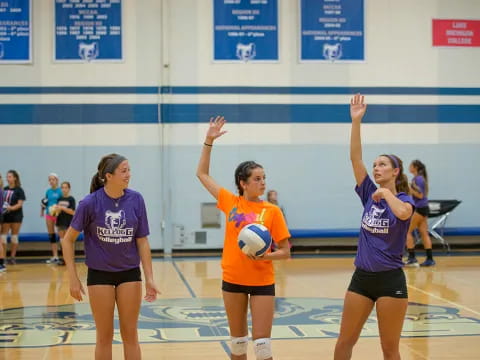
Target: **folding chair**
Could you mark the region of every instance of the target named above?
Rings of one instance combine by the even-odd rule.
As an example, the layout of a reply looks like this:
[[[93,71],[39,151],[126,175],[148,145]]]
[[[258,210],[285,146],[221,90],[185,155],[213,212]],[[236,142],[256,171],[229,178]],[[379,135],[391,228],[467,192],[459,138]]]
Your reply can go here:
[[[462,201],[456,200],[429,200],[428,203],[429,209],[429,213],[428,218],[440,218],[433,220],[430,224],[429,229],[429,233],[437,240],[441,243],[444,249],[446,248],[449,253],[450,251],[450,246],[444,238],[444,230],[447,219],[450,214]]]

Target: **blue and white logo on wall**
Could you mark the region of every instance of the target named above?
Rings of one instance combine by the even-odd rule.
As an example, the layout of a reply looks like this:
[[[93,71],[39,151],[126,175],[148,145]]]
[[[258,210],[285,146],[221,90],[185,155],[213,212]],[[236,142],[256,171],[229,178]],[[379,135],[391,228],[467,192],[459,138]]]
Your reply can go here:
[[[89,43],[91,44],[80,42],[79,45],[79,55],[82,60],[89,61],[93,60],[97,58],[99,54],[99,47],[97,42]]]
[[[214,61],[237,61],[241,62],[260,61],[278,61],[278,11],[277,0],[214,0]]]
[[[31,0],[0,0],[0,63],[31,63]]]
[[[301,45],[300,58],[301,61],[327,61],[331,62],[348,61],[365,61],[364,40],[364,0],[300,0],[301,27],[300,40]]]
[[[77,61],[81,62],[104,61],[122,61],[122,5],[121,0],[55,0],[55,61]]]

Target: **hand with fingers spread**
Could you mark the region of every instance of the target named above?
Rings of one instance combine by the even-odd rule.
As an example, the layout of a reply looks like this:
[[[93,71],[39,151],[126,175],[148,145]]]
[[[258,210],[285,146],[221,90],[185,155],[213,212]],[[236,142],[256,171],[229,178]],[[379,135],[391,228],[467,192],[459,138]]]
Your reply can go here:
[[[208,128],[206,136],[206,144],[208,145],[212,145],[213,141],[227,132],[228,131],[222,131],[222,128],[226,122],[225,118],[222,116],[217,116],[214,118],[215,117],[210,118],[209,128]]]
[[[364,101],[364,96],[360,95],[361,94],[357,94],[351,99],[350,106],[350,112],[352,121],[361,121],[366,111],[367,105]]]

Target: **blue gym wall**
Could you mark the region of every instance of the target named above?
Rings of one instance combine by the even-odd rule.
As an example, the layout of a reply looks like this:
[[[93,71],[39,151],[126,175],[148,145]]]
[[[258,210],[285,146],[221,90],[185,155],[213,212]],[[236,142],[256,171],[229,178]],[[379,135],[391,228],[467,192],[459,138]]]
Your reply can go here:
[[[200,203],[213,201],[196,179],[195,171],[208,117],[223,113],[227,118],[227,134],[214,144],[211,174],[223,185],[233,190],[233,172],[236,164],[251,158],[265,165],[268,187],[278,190],[291,228],[316,229],[346,229],[359,227],[361,207],[354,192],[348,152],[349,130],[348,102],[351,94],[360,91],[366,94],[369,105],[363,129],[364,159],[368,168],[379,153],[396,153],[407,164],[416,157],[426,163],[430,177],[430,198],[462,200],[462,204],[450,216],[448,226],[478,228],[480,195],[478,190],[480,143],[480,48],[432,48],[431,18],[464,19],[480,13],[480,2],[468,0],[405,0],[365,0],[366,61],[362,63],[302,63],[298,61],[299,17],[297,0],[279,0],[280,61],[275,63],[212,63],[212,0],[123,0],[124,61],[120,63],[53,63],[53,1],[33,1],[33,63],[26,65],[0,65],[0,171],[3,175],[11,168],[18,170],[28,199],[24,206],[25,218],[21,233],[45,232],[45,225],[40,215],[40,200],[48,186],[47,175],[53,171],[72,183],[72,193],[79,200],[87,193],[90,179],[101,156],[111,152],[118,152],[130,158],[133,175],[131,187],[140,191],[147,201],[151,231],[151,248],[220,248],[222,243],[222,229],[201,229]],[[207,244],[194,244],[196,231],[207,231]]]

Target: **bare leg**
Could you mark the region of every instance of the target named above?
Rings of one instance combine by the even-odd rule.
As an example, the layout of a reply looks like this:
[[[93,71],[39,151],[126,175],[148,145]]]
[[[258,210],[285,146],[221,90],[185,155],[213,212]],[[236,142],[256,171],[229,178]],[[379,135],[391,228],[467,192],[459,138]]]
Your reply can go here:
[[[22,223],[12,223],[11,226],[11,235],[16,235],[18,238],[18,236]],[[16,253],[19,245],[17,241],[17,243],[13,243],[12,241],[11,248],[11,257],[14,258],[16,257]]]
[[[48,234],[55,234],[55,225],[54,221],[49,218],[46,218],[46,225]],[[51,244],[52,254],[54,258],[58,258],[58,246],[56,242],[54,243],[49,243]]]
[[[344,302],[340,333],[335,347],[334,360],[347,360],[351,359],[353,347],[357,342],[364,324],[373,309],[374,303],[371,299],[356,293],[349,291],[347,291]]]
[[[223,299],[229,325],[230,335],[234,337],[242,337],[248,335],[247,316],[248,304],[248,295],[243,293],[235,293],[223,291]],[[246,354],[238,356],[232,354],[231,357],[232,360],[246,360],[247,358]]]
[[[139,343],[137,330],[138,320],[142,298],[142,281],[137,281],[135,282],[128,282],[120,284],[116,289],[116,299],[120,323],[120,330],[123,342],[124,356],[126,360],[141,360],[141,351]]]
[[[115,302],[115,288],[111,285],[95,285],[91,286],[88,286],[88,289],[90,304],[96,327],[96,335],[95,360],[112,360],[113,323],[113,321]]]
[[[274,296],[250,296],[250,302],[252,321],[252,336],[253,340],[264,338],[271,338],[271,333],[272,328],[274,313],[274,308],[275,300]],[[271,360],[274,358],[271,357],[265,360]]]
[[[377,300],[376,307],[381,344],[384,357],[385,360],[400,360],[399,345],[401,333],[406,312],[408,305],[408,299],[401,299],[389,297],[382,297]]]

